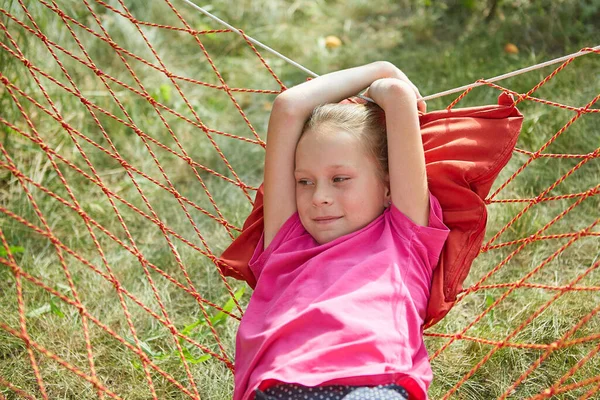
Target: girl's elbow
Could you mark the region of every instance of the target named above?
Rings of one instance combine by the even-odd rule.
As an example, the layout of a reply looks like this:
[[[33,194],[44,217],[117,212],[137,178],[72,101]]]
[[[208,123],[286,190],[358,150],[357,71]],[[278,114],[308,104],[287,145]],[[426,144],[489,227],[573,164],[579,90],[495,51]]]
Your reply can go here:
[[[292,96],[286,93],[288,92],[283,92],[276,97],[273,103],[271,113],[275,113],[283,115],[294,115],[297,111],[297,105]]]
[[[300,120],[305,121],[312,111],[311,106],[300,96],[293,94],[285,94],[289,91],[279,94],[274,101],[271,113],[276,115],[289,121],[293,121]]]
[[[304,97],[304,93],[297,87],[292,87],[277,95],[273,103],[273,106],[278,106],[282,108],[291,109],[298,108],[298,106],[302,104]]]

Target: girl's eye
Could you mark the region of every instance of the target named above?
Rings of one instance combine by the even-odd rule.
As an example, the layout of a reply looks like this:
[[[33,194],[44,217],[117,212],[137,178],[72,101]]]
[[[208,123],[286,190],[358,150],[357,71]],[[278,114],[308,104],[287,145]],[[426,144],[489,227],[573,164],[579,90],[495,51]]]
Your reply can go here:
[[[311,181],[304,179],[300,179],[298,182],[299,185],[303,185],[305,186],[311,184]]]
[[[332,180],[336,183],[342,182],[347,180],[350,178],[344,177],[336,177]]]

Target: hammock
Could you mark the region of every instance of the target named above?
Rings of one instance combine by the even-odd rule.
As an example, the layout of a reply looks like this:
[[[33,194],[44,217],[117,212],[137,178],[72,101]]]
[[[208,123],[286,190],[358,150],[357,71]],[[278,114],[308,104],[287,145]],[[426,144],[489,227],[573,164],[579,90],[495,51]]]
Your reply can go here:
[[[149,22],[137,18],[122,0],[118,9],[100,0],[69,3],[71,8],[44,0],[33,5],[20,0],[8,9],[1,8],[0,73],[1,176],[0,238],[0,398],[227,398],[231,397],[235,332],[250,294],[244,283],[224,277],[217,257],[240,233],[260,184],[266,126],[270,103],[286,86],[243,31],[245,57],[255,60],[254,88],[237,87],[238,75],[221,65],[212,52],[237,37],[231,29],[194,29],[170,0],[165,0],[164,20]],[[483,245],[447,316],[424,332],[435,378],[429,393],[432,398],[593,398],[600,390],[598,351],[600,347],[600,312],[598,204],[598,92],[578,76],[597,66],[599,48],[587,48],[564,62],[528,90],[512,90],[485,79],[466,89],[447,107],[455,111],[477,91],[492,100],[502,93],[512,96],[525,116],[522,132],[511,160],[485,199],[489,216]],[[165,57],[167,42],[192,47],[205,58],[191,68]],[[578,99],[565,101],[551,91],[553,82],[562,79],[577,82]]]

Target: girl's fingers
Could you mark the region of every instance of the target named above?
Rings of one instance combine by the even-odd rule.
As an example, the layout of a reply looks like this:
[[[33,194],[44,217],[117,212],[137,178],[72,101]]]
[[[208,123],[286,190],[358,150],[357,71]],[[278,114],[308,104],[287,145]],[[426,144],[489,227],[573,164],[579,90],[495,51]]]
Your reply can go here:
[[[425,112],[426,108],[426,104],[423,100],[419,100],[423,97],[420,93],[417,87],[407,78],[403,79],[401,80],[403,80],[410,85],[416,95],[418,108],[419,110]]]
[[[409,83],[415,93],[417,100],[417,105],[419,110],[423,112],[425,112],[426,108],[426,104],[425,101],[421,100],[423,96],[420,93],[417,87],[411,82],[406,77],[406,82]]]
[[[402,71],[398,69],[399,76],[399,80],[400,79],[404,81],[410,85],[417,96],[417,98],[423,97],[420,94],[418,89],[410,80]]]
[[[422,98],[422,97],[417,87],[410,80],[401,70],[397,68],[398,78],[398,79],[402,80],[410,85],[413,90],[414,91],[417,98],[418,99]],[[420,106],[421,107],[427,107],[425,106],[423,101],[423,104],[419,106],[419,110],[421,110]]]
[[[418,98],[423,97],[420,94],[420,93],[418,89],[415,85],[411,83],[411,85],[413,89],[414,90],[417,97]]]
[[[422,97],[417,87],[399,70],[400,78],[394,78],[400,80],[408,84],[415,94],[417,101],[417,107],[419,111],[426,112],[426,105],[425,101],[421,100]],[[374,82],[363,92],[362,96],[370,98],[374,100],[371,95],[372,89],[377,91],[379,87],[387,78],[383,78]]]

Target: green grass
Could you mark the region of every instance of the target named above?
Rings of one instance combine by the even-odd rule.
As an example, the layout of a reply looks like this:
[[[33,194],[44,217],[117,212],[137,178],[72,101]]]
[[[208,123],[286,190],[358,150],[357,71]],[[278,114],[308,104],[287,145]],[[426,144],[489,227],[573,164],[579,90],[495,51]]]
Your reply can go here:
[[[298,1],[293,3],[243,0],[235,3],[219,1],[208,5],[211,12],[319,74],[385,58],[402,68],[425,95],[490,77],[579,50],[598,35],[599,4],[578,5],[567,1],[500,2],[496,15],[486,23],[487,2]],[[145,201],[120,163],[78,136],[77,141],[105,185],[122,199],[113,199],[127,229],[122,226],[101,188],[60,160],[55,162],[82,210],[127,246],[132,246],[129,234],[147,261],[186,287],[186,277],[176,260],[179,256],[195,289],[205,299],[223,308],[232,299],[212,262],[193,247],[219,254],[231,240],[227,229],[186,202],[187,216],[173,194],[133,171],[132,176],[145,195]],[[58,50],[57,55],[83,95],[92,103],[123,120],[129,115],[137,128],[182,156],[173,134],[194,162],[235,180],[203,130],[177,117],[173,112],[210,129],[257,140],[226,92],[178,80],[191,109],[165,74],[125,56],[150,96],[174,112],[160,110],[169,130],[146,99],[115,82],[108,82],[126,112],[120,109],[100,79],[86,67]],[[74,211],[30,183],[26,184],[53,234],[83,260],[63,252],[63,262],[50,240],[1,212],[0,227],[20,268],[69,299],[76,299],[62,266],[67,265],[78,297],[88,312],[129,343],[135,343],[122,304],[112,283],[90,268],[109,273],[84,220]],[[167,176],[163,175],[135,130],[100,112],[94,112],[121,157],[150,178],[177,191],[200,208],[219,218],[201,183],[207,186],[225,220],[240,228],[252,206],[241,189],[201,169],[153,143],[148,144]],[[0,264],[0,322],[18,331],[17,279],[22,281],[27,331],[31,339],[89,375],[82,318],[76,307],[14,273],[8,265]],[[153,269],[148,269],[156,290],[155,294],[138,258],[96,227],[91,227],[107,263],[123,287],[151,311],[163,317],[157,294],[175,328],[218,354],[217,342],[203,321],[204,315],[197,299]],[[88,319],[96,372],[102,384],[125,399],[146,399],[152,396],[138,355]],[[229,32],[199,36],[228,87],[278,91],[280,87],[241,38]],[[508,347],[500,348],[450,397],[461,399],[497,398],[543,354],[543,350]],[[566,292],[508,342],[549,344],[560,339],[600,302],[599,290]],[[533,288],[517,288],[464,334],[501,342],[558,292]],[[143,30],[171,73],[216,85],[221,83],[190,34],[144,26]],[[124,301],[141,345],[141,351],[188,390],[193,390],[170,331],[127,296]],[[0,142],[20,172],[69,203],[74,203],[51,162],[37,144],[2,123]],[[537,97],[573,106],[584,106],[598,94],[598,56],[582,56],[534,94]],[[434,378],[430,398],[441,398],[494,347],[469,340],[458,340],[433,360]],[[566,285],[599,260],[598,235],[578,239],[525,282],[558,286]],[[510,396],[525,399],[548,388],[598,345],[598,339],[554,351]],[[184,355],[202,399],[231,399],[234,377],[223,362],[205,356],[200,349],[183,341]],[[572,111],[525,101],[519,107],[526,117],[517,147],[535,152],[575,115]],[[536,197],[576,165],[581,159],[541,159],[535,161],[498,195],[499,199]],[[0,377],[36,397],[41,397],[24,341],[0,328]],[[95,180],[93,172],[63,126],[17,93],[16,97],[47,145]],[[77,98],[42,76],[40,81],[67,124],[106,150],[114,152],[91,115]],[[516,283],[570,240],[562,237],[528,244],[482,284]],[[242,182],[256,188],[262,180],[263,148],[214,133],[210,134]],[[97,398],[92,385],[34,349],[49,398]],[[490,288],[467,295],[431,332],[454,333],[463,329],[509,288]],[[584,115],[546,149],[547,153],[587,154],[598,148],[598,113]],[[155,65],[159,65],[132,23],[96,2],[91,5],[114,42]],[[41,41],[4,15],[0,17],[28,60],[69,88],[69,83]],[[577,199],[537,203],[493,244],[530,237]],[[72,27],[99,69],[138,91],[142,91],[111,47],[77,26]],[[0,206],[45,230],[16,175],[0,167]],[[60,18],[38,1],[26,5],[40,28],[50,39],[81,58],[86,59]],[[0,72],[52,113],[52,108],[22,62],[0,48]],[[586,199],[541,235],[578,232],[598,219],[598,195]],[[256,133],[264,140],[272,94],[232,92]],[[600,181],[598,158],[590,160],[547,195],[552,196],[587,191]],[[127,4],[136,19],[183,27],[163,1]],[[474,285],[519,246],[514,244],[480,255],[464,285]],[[205,305],[229,360],[233,361],[238,320],[218,317],[218,310]],[[486,241],[525,207],[524,203],[491,204]],[[0,116],[30,135],[34,135],[4,84],[0,88]],[[306,74],[261,50],[262,55],[287,87],[305,81]],[[547,67],[500,83],[515,92],[527,92],[556,67]],[[103,34],[82,2],[62,1],[58,7],[97,33]],[[159,399],[188,398],[172,383],[152,369],[150,374]],[[457,106],[462,107],[496,103],[499,91],[477,87]],[[179,2],[173,2],[195,30],[221,28]],[[566,385],[595,376],[600,366],[596,355],[566,381]],[[168,234],[172,249],[160,228],[122,202],[130,203],[150,218],[155,211],[163,224],[190,243]],[[576,331],[570,340],[599,334],[600,325],[597,315]],[[528,159],[516,153],[496,183],[495,189]],[[16,0],[1,5],[20,21],[29,21]],[[593,288],[600,280],[600,271],[592,271],[576,285]],[[327,50],[322,43],[327,34],[341,37],[343,46]],[[426,336],[426,343],[431,355],[448,340]],[[588,385],[556,396],[565,399],[577,398],[593,387]],[[456,96],[429,101],[429,110],[445,108]],[[507,41],[518,45],[520,54],[508,55],[502,51]],[[19,396],[0,383],[0,395],[11,399]],[[235,294],[247,285],[226,278]],[[244,309],[252,291],[247,287],[239,302]],[[0,33],[0,41],[14,50],[4,31]]]

